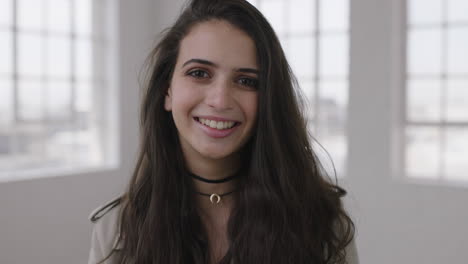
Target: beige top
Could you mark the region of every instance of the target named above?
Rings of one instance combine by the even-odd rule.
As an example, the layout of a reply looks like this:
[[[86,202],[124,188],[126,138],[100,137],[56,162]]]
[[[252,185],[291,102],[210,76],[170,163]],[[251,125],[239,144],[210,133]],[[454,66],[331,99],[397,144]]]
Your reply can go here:
[[[119,249],[119,245],[117,243],[119,236],[119,232],[118,228],[119,224],[119,219],[120,207],[117,199],[103,206],[98,208],[92,212],[89,218],[95,224],[92,232],[91,249],[89,255],[88,264],[96,264],[98,263],[109,255],[113,248]],[[116,253],[114,253],[102,264],[112,264],[117,263],[115,260]]]
[[[118,225],[120,207],[117,200],[115,200],[102,207],[97,208],[90,216],[90,219],[95,223],[92,234],[91,248],[89,256],[88,264],[96,264],[107,256],[111,251],[114,248],[118,250],[119,246],[117,243],[119,235]],[[347,264],[359,264],[358,256],[356,246],[354,240],[347,246]],[[115,260],[116,252],[108,259],[103,264],[113,264],[117,263]]]

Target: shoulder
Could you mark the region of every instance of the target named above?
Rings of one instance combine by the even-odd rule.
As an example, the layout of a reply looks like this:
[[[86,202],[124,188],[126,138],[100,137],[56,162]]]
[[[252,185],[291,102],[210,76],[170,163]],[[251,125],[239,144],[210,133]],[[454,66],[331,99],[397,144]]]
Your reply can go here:
[[[122,198],[119,197],[98,207],[90,214],[89,219],[92,223],[94,223],[92,235],[91,247],[89,259],[89,263],[96,263],[108,256],[113,251],[121,248],[118,242],[120,236],[119,231],[119,224]]]
[[[121,204],[122,197],[119,197],[115,199],[106,203],[105,204],[98,207],[94,210],[91,213],[88,218],[91,222],[96,223],[102,218],[109,213],[111,214],[115,214],[115,211],[119,211],[117,210],[113,210],[117,208],[115,207],[120,207],[120,202]]]

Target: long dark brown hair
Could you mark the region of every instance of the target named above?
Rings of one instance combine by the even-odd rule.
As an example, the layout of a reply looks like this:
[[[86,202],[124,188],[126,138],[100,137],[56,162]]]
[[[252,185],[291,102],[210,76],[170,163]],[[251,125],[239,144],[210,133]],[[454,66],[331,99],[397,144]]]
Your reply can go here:
[[[191,178],[187,176],[187,170],[172,115],[164,109],[164,101],[175,66],[181,41],[196,24],[212,20],[224,20],[251,36],[256,45],[257,61],[260,68],[258,94],[258,118],[255,131],[243,150],[245,175],[241,179],[241,188],[235,194],[236,203],[228,222],[229,250],[220,263],[227,264],[232,262],[246,264],[277,263],[345,263],[345,248],[354,237],[354,224],[343,208],[341,198],[346,192],[332,182],[322,168],[312,148],[305,119],[301,109],[301,94],[276,35],[269,23],[257,9],[244,0],[194,0],[189,2],[173,27],[167,30],[149,58],[149,76],[141,107],[141,143],[138,161],[127,191],[122,197],[120,219],[120,242],[122,249],[112,251],[120,263],[152,263],[157,264],[208,263],[209,257],[207,235],[195,206]]]

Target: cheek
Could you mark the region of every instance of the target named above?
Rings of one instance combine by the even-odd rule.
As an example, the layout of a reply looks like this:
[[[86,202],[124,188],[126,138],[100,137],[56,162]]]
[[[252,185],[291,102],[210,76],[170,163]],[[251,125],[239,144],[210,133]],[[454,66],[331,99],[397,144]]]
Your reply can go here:
[[[183,88],[185,89],[177,89],[177,93],[174,89],[173,91],[173,95],[171,103],[172,103],[172,108],[173,114],[178,116],[180,117],[190,115],[191,111],[196,107],[199,101],[199,97],[200,95],[196,93],[193,93],[191,89],[187,89]]]
[[[255,122],[256,120],[258,109],[258,97],[255,93],[255,95],[251,95],[243,100],[245,112],[249,119],[252,119],[252,122]]]

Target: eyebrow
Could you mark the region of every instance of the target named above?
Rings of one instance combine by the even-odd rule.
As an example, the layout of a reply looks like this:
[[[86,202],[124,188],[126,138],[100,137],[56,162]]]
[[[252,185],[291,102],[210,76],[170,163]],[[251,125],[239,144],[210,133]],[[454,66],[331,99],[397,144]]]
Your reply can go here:
[[[195,59],[191,59],[185,62],[182,67],[184,67],[189,64],[192,63],[198,63],[210,66],[217,67],[219,66],[215,63],[207,60],[194,58]],[[249,73],[257,74],[257,75],[259,74],[259,70],[251,68],[239,68],[234,71],[238,72]]]
[[[191,59],[187,61],[183,64],[182,68],[183,66],[184,68],[187,64],[194,63],[198,63],[211,66],[217,67],[219,66],[214,63],[210,61],[201,59]]]
[[[236,70],[238,72],[251,73],[259,75],[259,70],[251,68],[240,68]]]

